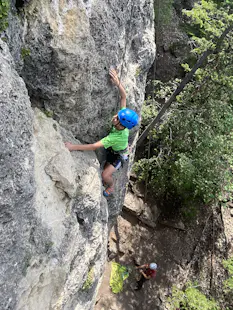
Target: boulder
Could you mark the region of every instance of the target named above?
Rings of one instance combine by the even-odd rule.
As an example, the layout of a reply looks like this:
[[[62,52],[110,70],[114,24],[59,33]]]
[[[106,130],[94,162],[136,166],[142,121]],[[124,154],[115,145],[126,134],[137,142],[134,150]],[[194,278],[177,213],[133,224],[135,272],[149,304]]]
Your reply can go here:
[[[143,223],[149,226],[150,227],[155,228],[156,226],[156,221],[160,213],[160,212],[157,207],[158,206],[153,205],[153,206],[149,205],[143,201],[144,200],[137,196],[133,193],[129,191],[128,191],[125,196],[124,205],[123,209],[128,212],[132,213],[134,215]]]

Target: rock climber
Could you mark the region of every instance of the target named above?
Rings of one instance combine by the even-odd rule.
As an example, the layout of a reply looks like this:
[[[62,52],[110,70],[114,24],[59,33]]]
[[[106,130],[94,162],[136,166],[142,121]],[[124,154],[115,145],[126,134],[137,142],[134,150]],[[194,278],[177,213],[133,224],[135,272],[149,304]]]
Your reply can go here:
[[[136,112],[130,109],[126,108],[126,94],[125,90],[118,77],[117,73],[115,69],[110,69],[109,72],[112,83],[118,87],[120,95],[120,110],[117,114],[113,116],[112,121],[112,128],[109,134],[105,137],[99,141],[93,144],[77,145],[66,141],[65,146],[71,151],[93,151],[99,148],[104,147],[107,151],[107,156],[105,165],[102,174],[102,178],[105,189],[102,194],[106,197],[108,197],[113,194],[114,188],[113,173],[119,169],[124,161],[128,160],[129,153],[128,148],[128,144],[129,130],[138,124],[139,118]]]
[[[156,276],[157,268],[157,264],[155,263],[149,263],[151,264],[147,264],[141,265],[136,267],[136,269],[138,269],[141,274],[141,276],[139,280],[137,282],[137,287],[135,289],[136,291],[141,289],[144,283],[145,282],[150,279],[155,277]]]

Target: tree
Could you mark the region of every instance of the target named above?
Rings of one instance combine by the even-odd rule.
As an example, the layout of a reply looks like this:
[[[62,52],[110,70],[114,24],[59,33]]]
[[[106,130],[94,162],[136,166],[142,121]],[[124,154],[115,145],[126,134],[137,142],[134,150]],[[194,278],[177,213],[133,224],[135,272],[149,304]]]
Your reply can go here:
[[[202,0],[200,4],[195,4],[194,10],[188,11],[186,10],[184,11],[186,15],[192,18],[192,21],[202,29],[203,37],[197,37],[193,35],[192,38],[199,46],[192,51],[195,53],[200,54],[201,51],[203,53],[192,69],[187,73],[185,77],[180,84],[176,89],[171,96],[165,103],[157,115],[143,132],[140,136],[137,142],[137,145],[140,146],[143,141],[147,136],[150,130],[160,122],[163,116],[172,103],[184,88],[192,79],[197,70],[205,64],[208,64],[211,55],[218,55],[221,51],[225,52],[224,51],[225,46],[228,39],[228,35],[233,29],[233,19],[232,10],[230,6],[225,7],[218,9],[217,5],[210,1]]]
[[[172,296],[168,298],[168,303],[167,305],[168,309],[173,310],[179,309],[186,310],[220,310],[220,308],[216,301],[212,299],[207,298],[198,288],[198,286],[196,282],[193,286],[192,283],[187,283],[186,288],[183,290],[178,289],[177,287],[173,287],[172,290]]]
[[[184,12],[198,28],[199,36],[191,35],[195,47],[192,52],[197,56],[202,54],[202,66],[198,65],[199,61],[192,71],[186,63],[184,67],[189,75],[191,82],[188,84],[182,83],[184,90],[178,97],[177,92],[181,87],[177,87],[171,98],[176,98],[176,103],[167,115],[167,119],[163,122],[161,127],[151,130],[156,123],[161,119],[172,100],[168,100],[157,116],[153,119],[150,125],[151,144],[150,157],[141,159],[135,166],[140,178],[148,181],[150,187],[158,198],[164,200],[170,199],[177,200],[184,205],[202,201],[208,202],[217,197],[224,186],[230,186],[230,180],[232,176],[228,165],[233,164],[231,158],[233,150],[232,138],[233,124],[233,72],[232,68],[233,60],[233,37],[232,32],[233,16],[230,12],[230,7],[226,6],[219,7],[211,1],[202,0],[200,4],[196,4],[193,10]]]

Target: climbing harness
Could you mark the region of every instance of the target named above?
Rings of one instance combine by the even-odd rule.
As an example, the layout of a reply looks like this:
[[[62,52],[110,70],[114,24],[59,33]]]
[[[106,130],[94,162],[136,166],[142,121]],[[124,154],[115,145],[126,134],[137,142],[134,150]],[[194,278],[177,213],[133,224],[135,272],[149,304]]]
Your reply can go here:
[[[128,161],[129,155],[129,147],[127,146],[128,147],[123,150],[117,151],[115,151],[111,149],[110,152],[112,152],[114,154],[119,156],[119,159],[121,163],[122,168],[124,164],[124,163]]]

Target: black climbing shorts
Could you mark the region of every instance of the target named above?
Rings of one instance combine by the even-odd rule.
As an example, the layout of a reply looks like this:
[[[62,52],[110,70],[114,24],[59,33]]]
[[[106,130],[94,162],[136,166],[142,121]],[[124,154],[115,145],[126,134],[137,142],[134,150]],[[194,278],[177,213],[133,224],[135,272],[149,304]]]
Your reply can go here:
[[[106,150],[107,152],[106,162],[107,162],[114,166],[114,168],[118,170],[121,167],[122,163],[121,155],[116,153],[114,153],[114,151],[110,148]]]

